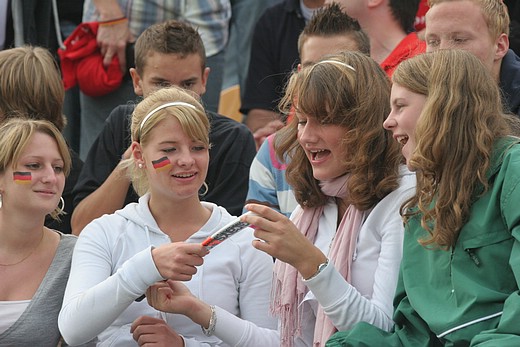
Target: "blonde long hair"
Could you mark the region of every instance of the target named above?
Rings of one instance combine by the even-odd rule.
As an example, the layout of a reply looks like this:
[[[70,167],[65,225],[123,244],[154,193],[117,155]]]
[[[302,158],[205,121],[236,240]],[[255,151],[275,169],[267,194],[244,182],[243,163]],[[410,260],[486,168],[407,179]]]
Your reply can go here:
[[[63,169],[66,178],[71,170],[71,159],[68,147],[60,131],[49,121],[24,118],[22,114],[17,118],[11,118],[5,121],[0,127],[0,159],[0,173],[4,173],[9,166],[13,167],[18,161],[23,151],[35,133],[40,133],[48,135],[55,140],[60,154],[64,162]],[[58,207],[50,214],[53,219],[59,220],[59,216],[65,212]]]
[[[160,122],[166,118],[173,117],[178,120],[184,132],[191,138],[200,141],[209,148],[209,134],[210,124],[204,109],[198,100],[190,92],[177,87],[172,87],[160,89],[152,93],[142,100],[136,107],[132,115],[131,124],[131,133],[132,141],[137,141],[144,147],[149,140],[151,130]],[[148,178],[144,170],[136,169],[132,158],[125,161],[121,164],[126,168],[135,191],[140,196],[144,195],[149,189],[149,183]],[[154,112],[152,116],[147,117],[151,111],[162,105],[173,102],[180,102],[184,104],[165,108]]]

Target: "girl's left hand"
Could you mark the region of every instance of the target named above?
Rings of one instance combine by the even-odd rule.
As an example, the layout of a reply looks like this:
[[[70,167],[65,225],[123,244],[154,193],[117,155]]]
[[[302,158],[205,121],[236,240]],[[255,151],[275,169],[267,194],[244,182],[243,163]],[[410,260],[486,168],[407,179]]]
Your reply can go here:
[[[149,305],[160,311],[184,315],[197,324],[207,328],[211,319],[212,311],[211,307],[206,303],[195,297],[185,285],[180,282],[169,280],[165,280],[157,283],[149,287],[146,293],[146,297]]]
[[[190,317],[190,312],[193,308],[193,302],[197,300],[186,286],[179,282],[171,280],[158,282],[148,288],[146,293],[146,297],[149,305],[160,311],[178,314],[182,314]]]
[[[289,264],[296,268],[305,279],[313,275],[320,264],[326,261],[326,256],[304,236],[288,218],[281,214],[266,206],[255,204],[247,204],[246,209],[256,214],[243,217],[243,220],[253,225],[255,229],[254,236],[261,240],[253,240],[253,246],[284,262]]]

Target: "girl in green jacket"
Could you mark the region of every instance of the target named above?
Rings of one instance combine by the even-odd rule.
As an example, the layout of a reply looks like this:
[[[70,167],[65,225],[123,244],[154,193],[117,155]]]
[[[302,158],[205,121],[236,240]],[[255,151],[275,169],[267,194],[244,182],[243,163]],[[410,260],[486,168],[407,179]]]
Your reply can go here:
[[[400,275],[394,303],[394,328],[392,332],[385,332],[366,323],[359,323],[351,331],[336,333],[326,346],[520,346],[520,292],[520,147],[518,138],[511,137],[507,118],[503,115],[501,97],[497,83],[481,62],[470,53],[454,50],[442,50],[415,57],[401,63],[394,74],[391,96],[391,112],[383,125],[401,145],[407,165],[417,176],[417,193],[402,206],[401,212],[406,226]]]

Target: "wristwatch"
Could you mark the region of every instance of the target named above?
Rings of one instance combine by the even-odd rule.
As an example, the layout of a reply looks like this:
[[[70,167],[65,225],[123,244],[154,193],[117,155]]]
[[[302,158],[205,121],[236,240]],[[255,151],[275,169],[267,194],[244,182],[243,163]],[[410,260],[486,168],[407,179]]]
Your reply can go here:
[[[329,261],[327,258],[325,262],[318,265],[317,270],[313,275],[306,279],[303,280],[308,281],[314,278],[320,274],[326,267],[328,265]]]

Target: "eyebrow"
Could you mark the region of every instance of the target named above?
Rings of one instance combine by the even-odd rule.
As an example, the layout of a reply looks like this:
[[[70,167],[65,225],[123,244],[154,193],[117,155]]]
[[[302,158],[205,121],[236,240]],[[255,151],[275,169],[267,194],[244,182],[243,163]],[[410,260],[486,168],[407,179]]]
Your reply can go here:
[[[19,161],[32,160],[43,160],[44,158],[43,156],[27,155],[29,156],[19,158]],[[58,161],[60,162],[64,162],[63,158],[62,157],[52,158],[51,161],[54,162]]]
[[[391,105],[395,105],[398,102],[406,101],[406,99],[402,97],[397,97],[399,98],[391,99]]]
[[[163,141],[159,142],[159,145],[168,144],[176,144],[180,141],[175,141],[165,140],[167,141]]]
[[[185,80],[182,80],[181,82],[182,84],[191,83],[196,83],[198,79],[197,77],[192,77]]]
[[[166,82],[171,83],[170,81],[164,78],[158,77],[153,77],[152,76],[151,81],[156,83],[157,82]]]
[[[165,141],[159,142],[158,145],[175,145],[181,142],[182,141],[175,141],[167,140]],[[194,139],[190,139],[191,143],[202,143],[202,141],[200,140]]]

